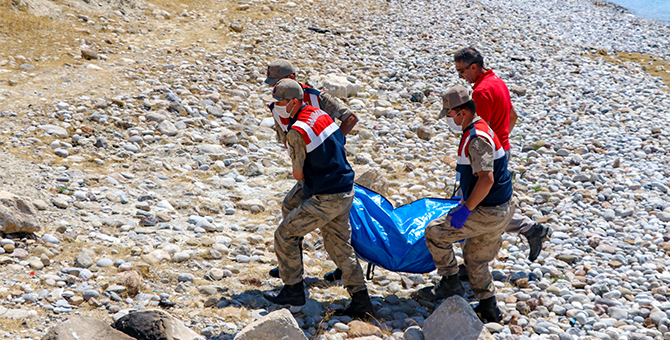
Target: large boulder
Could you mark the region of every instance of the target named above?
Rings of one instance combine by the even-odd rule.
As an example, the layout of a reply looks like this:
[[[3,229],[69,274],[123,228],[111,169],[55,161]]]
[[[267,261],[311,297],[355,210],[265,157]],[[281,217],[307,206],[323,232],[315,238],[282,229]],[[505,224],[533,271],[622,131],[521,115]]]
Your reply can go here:
[[[308,340],[289,310],[283,309],[268,314],[248,325],[235,336],[234,340],[266,340],[270,339],[275,340]]]
[[[8,234],[25,232],[26,233],[32,233],[40,230],[40,225],[35,214],[36,213],[36,209],[30,199],[26,197],[17,196],[11,193],[4,191],[0,191],[0,233]]]
[[[379,170],[367,166],[361,167],[355,167],[355,173],[356,175],[354,180],[355,184],[365,187],[378,193],[385,197],[388,197],[389,182]]]
[[[423,328],[423,332],[425,340],[494,340],[494,338],[479,319],[466,300],[459,296],[452,296],[444,301],[424,322]]]
[[[326,92],[335,97],[344,98],[355,95],[361,90],[362,86],[357,80],[355,83],[353,83],[347,79],[347,77],[335,74],[328,74],[323,78],[323,82],[322,89]]]
[[[51,328],[41,340],[69,340],[92,339],[121,340],[135,340],[135,339],[121,332],[114,329],[106,323],[100,320],[91,317],[73,316],[72,318]]]
[[[173,317],[166,312],[159,310],[144,310],[130,313],[118,319],[112,326],[114,328],[136,339],[143,340],[204,340],[204,338],[185,326],[181,321]]]

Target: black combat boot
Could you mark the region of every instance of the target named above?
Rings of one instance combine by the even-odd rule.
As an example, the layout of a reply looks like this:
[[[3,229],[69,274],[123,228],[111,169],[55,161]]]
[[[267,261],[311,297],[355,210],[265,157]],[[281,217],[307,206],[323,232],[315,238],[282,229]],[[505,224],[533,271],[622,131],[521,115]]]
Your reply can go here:
[[[270,277],[279,278],[279,269],[280,268],[276,267],[272,269],[268,272],[268,273]]]
[[[459,274],[458,272],[459,279],[460,281],[464,281],[469,282],[469,275],[468,275],[466,266],[463,264],[459,264]]]
[[[348,316],[352,318],[367,319],[374,317],[374,311],[367,289],[360,291],[353,294],[351,302],[345,309],[337,314],[340,315],[344,315]]]
[[[425,287],[413,293],[412,297],[416,299],[421,299],[429,301],[433,301],[447,298],[454,295],[465,296],[465,291],[459,279],[459,274],[449,276],[442,276],[442,278],[438,284],[432,287]]]
[[[497,305],[496,297],[494,296],[480,301],[477,307],[474,308],[474,310],[482,320],[484,323],[495,322],[499,323],[503,318],[502,312],[500,310]]]
[[[279,293],[269,292],[264,293],[264,297],[269,301],[275,304],[281,305],[285,305],[300,306],[304,305],[306,301],[303,282],[292,285],[285,285]]]
[[[325,274],[323,278],[327,281],[332,282],[339,280],[341,280],[342,276],[342,270],[338,268],[336,268],[336,269]]]
[[[526,232],[521,234],[527,238],[529,244],[530,250],[528,258],[529,261],[534,262],[539,255],[542,249],[542,244],[544,239],[552,233],[550,228],[537,223],[533,227]]]

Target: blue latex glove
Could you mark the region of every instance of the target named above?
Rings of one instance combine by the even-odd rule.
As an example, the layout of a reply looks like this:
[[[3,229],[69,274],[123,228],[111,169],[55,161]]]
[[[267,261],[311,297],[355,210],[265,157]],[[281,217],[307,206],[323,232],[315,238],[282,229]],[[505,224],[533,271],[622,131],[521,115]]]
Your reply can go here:
[[[454,211],[448,214],[451,216],[450,224],[453,228],[457,229],[461,229],[471,213],[471,211],[464,205],[462,205]]]

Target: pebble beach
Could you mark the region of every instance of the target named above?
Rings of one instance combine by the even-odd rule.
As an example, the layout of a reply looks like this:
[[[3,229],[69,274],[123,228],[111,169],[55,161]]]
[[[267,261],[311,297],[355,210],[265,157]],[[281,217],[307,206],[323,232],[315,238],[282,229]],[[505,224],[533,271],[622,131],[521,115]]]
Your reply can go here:
[[[264,1],[222,2],[220,8],[180,8],[170,11],[149,9],[125,21],[116,12],[105,18],[77,19],[95,33],[69,50],[77,56],[71,65],[44,71],[37,61],[13,55],[0,58],[0,101],[0,174],[4,191],[31,199],[40,228],[33,235],[13,234],[0,239],[0,337],[11,339],[41,339],[49,328],[75,315],[92,316],[109,323],[135,310],[163,308],[205,339],[229,340],[259,317],[281,308],[266,301],[260,293],[283,285],[266,273],[276,266],[272,235],[281,218],[281,200],[293,184],[289,157],[272,130],[273,120],[265,104],[271,100],[271,89],[264,84],[267,64],[278,58],[288,59],[298,68],[296,79],[339,96],[360,118],[346,142],[348,157],[358,174],[374,172],[386,181],[386,196],[396,207],[423,197],[450,197],[455,176],[457,136],[437,116],[443,105],[439,95],[453,85],[464,85],[453,65],[453,52],[472,45],[485,56],[485,64],[508,84],[519,120],[510,136],[513,157],[509,166],[516,174],[514,187],[523,213],[555,230],[535,263],[527,260],[528,246],[518,234],[505,234],[498,259],[491,264],[504,323],[484,325],[493,339],[670,339],[670,86],[647,70],[670,71],[670,23],[638,17],[608,2],[579,0],[371,1]],[[377,268],[368,286],[378,317],[364,325],[328,313],[349,299],[344,287],[319,279],[333,268],[317,231],[304,237],[304,262],[310,294],[307,305],[289,309],[307,339],[330,340],[353,339],[424,340],[423,327],[439,304],[412,300],[410,294],[441,279],[436,272],[425,274],[396,273]],[[661,65],[616,60],[619,52],[652,55]],[[203,38],[194,42],[181,35],[194,27],[201,29]],[[152,23],[152,30],[136,29],[135,20]],[[112,81],[99,83],[102,73]]]

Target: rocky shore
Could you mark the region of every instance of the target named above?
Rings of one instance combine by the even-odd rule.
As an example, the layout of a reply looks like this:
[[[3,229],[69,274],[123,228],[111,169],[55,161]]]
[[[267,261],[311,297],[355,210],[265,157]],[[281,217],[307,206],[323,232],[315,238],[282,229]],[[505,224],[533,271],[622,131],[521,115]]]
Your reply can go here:
[[[346,142],[350,160],[359,174],[374,173],[396,206],[424,197],[447,197],[454,180],[457,138],[436,116],[441,108],[440,93],[460,81],[452,64],[452,53],[471,44],[483,52],[487,63],[509,86],[520,119],[510,137],[514,155],[510,167],[518,173],[515,185],[523,213],[555,229],[536,263],[527,262],[527,246],[518,235],[504,235],[503,249],[493,267],[504,324],[486,324],[478,330],[496,339],[670,339],[670,269],[669,128],[670,88],[634,63],[613,64],[602,57],[617,52],[642,52],[670,63],[670,27],[588,1],[342,1],[308,1],[301,3],[279,1],[219,2],[213,7],[181,6],[172,11],[148,10],[125,21],[122,11],[101,17],[78,17],[76,24],[90,31],[78,46],[63,46],[59,52],[75,55],[74,62],[48,69],[41,60],[12,55],[0,56],[0,174],[4,192],[0,194],[0,214],[7,225],[0,228],[0,337],[12,339],[40,339],[53,327],[72,317],[94,317],[110,325],[133,311],[164,309],[195,333],[207,339],[231,339],[251,323],[280,308],[263,299],[261,292],[282,285],[266,273],[276,265],[272,235],[281,218],[281,200],[292,185],[289,157],[275,138],[266,104],[272,96],[263,82],[267,64],[277,58],[289,59],[299,68],[297,79],[341,97],[361,119]],[[410,299],[410,293],[436,281],[440,276],[388,272],[378,268],[368,284],[379,318],[367,323],[333,316],[329,311],[349,299],[343,286],[318,279],[334,267],[317,232],[305,237],[304,260],[311,296],[304,307],[271,314],[296,327],[309,339],[437,339],[443,325],[463,326],[453,318],[473,321],[463,301],[449,301],[439,305]]]

